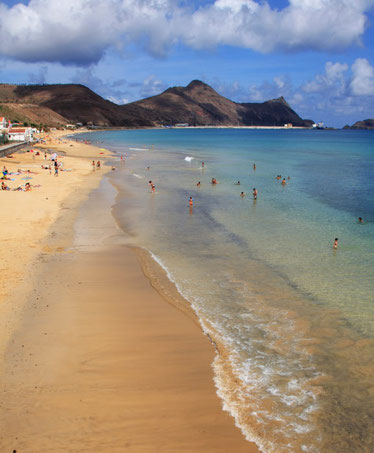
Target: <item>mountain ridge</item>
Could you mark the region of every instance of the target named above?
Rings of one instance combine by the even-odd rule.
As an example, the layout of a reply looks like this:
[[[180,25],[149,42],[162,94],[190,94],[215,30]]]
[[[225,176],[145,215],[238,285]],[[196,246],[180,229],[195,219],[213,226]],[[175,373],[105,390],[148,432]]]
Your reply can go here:
[[[291,122],[293,126],[310,127],[314,121],[304,120],[294,111],[283,97],[260,103],[238,103],[222,96],[211,87],[200,80],[193,80],[186,87],[180,86],[170,87],[160,94],[123,105],[119,105],[103,98],[93,91],[83,85],[75,84],[21,85],[0,84],[0,116],[2,110],[26,118],[30,118],[30,106],[34,105],[36,113],[40,111],[42,123],[51,126],[63,125],[63,119],[68,123],[74,123],[93,124],[104,127],[127,127],[131,128],[156,127],[181,123],[187,123],[192,126],[282,126]],[[28,105],[28,112],[24,111],[19,107],[23,104]],[[33,123],[37,122],[37,114],[32,117]]]

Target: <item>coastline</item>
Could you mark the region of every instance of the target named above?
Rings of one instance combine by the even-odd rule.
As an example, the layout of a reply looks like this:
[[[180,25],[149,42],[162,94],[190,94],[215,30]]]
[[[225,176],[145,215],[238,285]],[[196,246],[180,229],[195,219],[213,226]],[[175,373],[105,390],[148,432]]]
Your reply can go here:
[[[246,441],[230,416],[222,410],[220,401],[215,392],[211,365],[214,354],[213,347],[197,325],[182,313],[170,307],[150,284],[124,234],[116,225],[110,213],[113,188],[102,177],[96,172],[90,182],[85,178],[76,181],[76,189],[58,199],[56,209],[49,217],[29,253],[22,253],[22,266],[30,265],[28,275],[22,283],[19,275],[7,289],[8,303],[1,307],[8,306],[7,338],[3,333],[3,345],[7,344],[3,361],[1,378],[4,398],[0,409],[4,430],[0,438],[2,448],[29,451],[124,451],[219,451],[256,452],[256,446]],[[96,151],[90,148],[83,163],[86,167]],[[14,261],[9,259],[9,274],[14,273]],[[27,237],[22,250],[30,246]],[[100,184],[104,189],[94,189]],[[84,175],[90,175],[90,167]]]

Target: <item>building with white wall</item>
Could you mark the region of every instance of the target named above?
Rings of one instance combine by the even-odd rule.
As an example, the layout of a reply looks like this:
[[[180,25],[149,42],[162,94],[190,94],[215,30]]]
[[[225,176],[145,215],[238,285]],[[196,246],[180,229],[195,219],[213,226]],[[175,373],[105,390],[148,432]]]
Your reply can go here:
[[[30,127],[11,127],[13,128],[9,129],[8,135],[9,141],[20,141],[24,142],[24,141],[28,142],[32,142],[33,140],[33,135],[32,128]]]

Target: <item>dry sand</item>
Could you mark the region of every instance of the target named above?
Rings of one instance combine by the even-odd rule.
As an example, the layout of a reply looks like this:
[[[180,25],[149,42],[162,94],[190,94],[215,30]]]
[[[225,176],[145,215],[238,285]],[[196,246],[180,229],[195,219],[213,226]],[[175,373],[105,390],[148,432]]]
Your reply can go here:
[[[10,171],[16,167],[35,169],[40,172],[29,182],[42,185],[29,192],[0,192],[7,219],[1,225],[1,292],[0,297],[1,331],[0,343],[3,353],[1,357],[0,451],[35,452],[191,452],[256,452],[256,446],[246,441],[230,416],[222,410],[212,380],[213,347],[197,325],[188,316],[166,303],[144,275],[136,255],[128,246],[126,236],[118,229],[110,212],[114,191],[106,178],[96,190],[104,170],[92,172],[90,161],[102,151],[86,145],[57,144],[69,154],[82,157],[64,157],[65,168],[72,168],[72,172],[62,172],[57,179],[47,171],[36,169],[44,160],[43,156],[34,159],[30,153],[15,155],[15,159],[1,159]]]

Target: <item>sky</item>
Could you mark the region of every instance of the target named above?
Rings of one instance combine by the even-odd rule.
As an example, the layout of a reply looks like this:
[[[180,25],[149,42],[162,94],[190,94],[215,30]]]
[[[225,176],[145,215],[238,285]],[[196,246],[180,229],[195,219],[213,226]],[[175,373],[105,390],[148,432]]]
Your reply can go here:
[[[324,122],[326,126],[342,127],[356,121],[374,117],[374,0],[106,0],[32,0],[28,1],[0,0],[0,83],[79,83],[87,86],[103,97],[121,105],[160,93],[171,86],[186,86],[190,81],[197,79],[209,84],[220,94],[237,102],[262,102],[282,96],[301,117]]]

